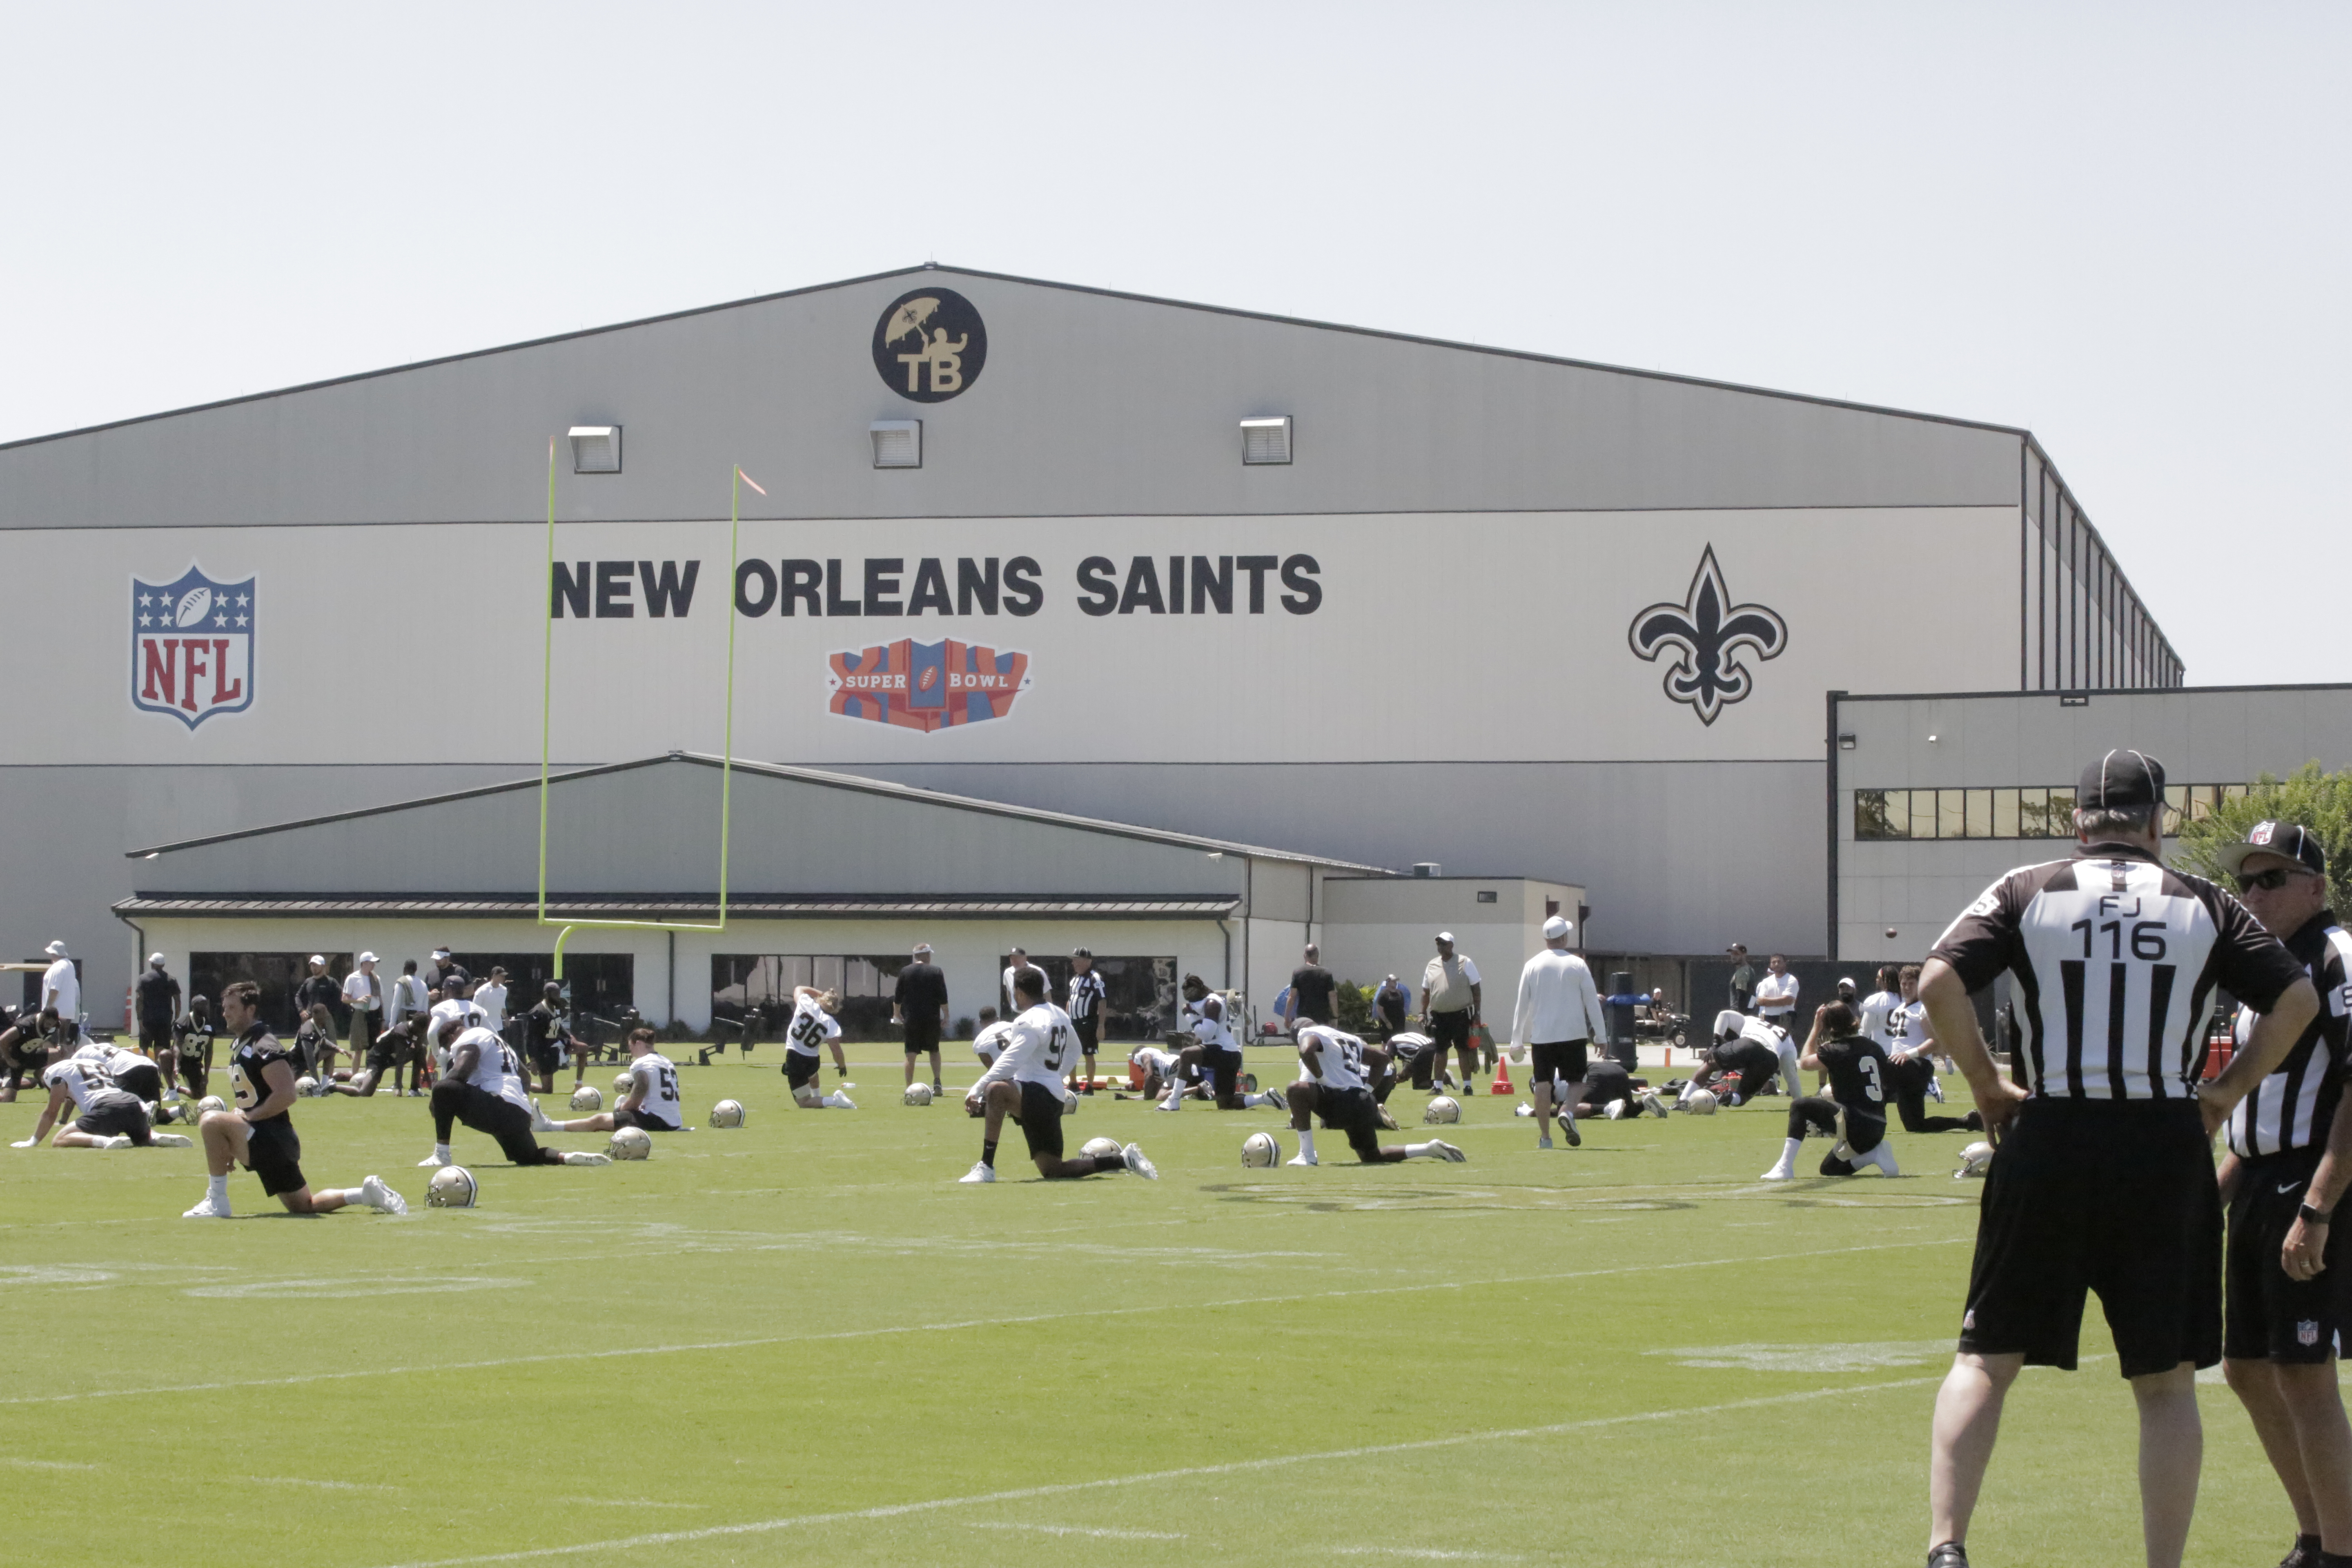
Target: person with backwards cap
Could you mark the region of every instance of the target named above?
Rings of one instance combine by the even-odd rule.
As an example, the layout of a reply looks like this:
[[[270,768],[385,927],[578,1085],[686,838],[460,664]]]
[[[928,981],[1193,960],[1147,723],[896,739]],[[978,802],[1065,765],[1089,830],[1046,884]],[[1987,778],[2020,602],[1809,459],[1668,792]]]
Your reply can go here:
[[[1958,915],[1931,952],[1919,983],[1933,1039],[1960,1065],[1997,1152],[1988,1170],[1955,1360],[1937,1395],[1931,1431],[1929,1568],[1967,1568],[1966,1534],[1997,1438],[2005,1396],[2026,1364],[2074,1368],[2086,1294],[2096,1291],[2137,1408],[2142,1532],[2148,1568],[2179,1568],[2192,1519],[2203,1453],[2195,1372],[2222,1359],[2222,1213],[2210,1140],[2240,1100],[2277,1070],[2319,1009],[2303,963],[2225,890],[2162,864],[2163,766],[2140,752],[2118,748],[2090,763],[2077,785],[2074,856],[2008,872]],[[1982,1039],[1971,998],[2006,971],[2021,998],[2022,1083],[2003,1077]],[[2227,1069],[2201,1080],[2214,990],[2225,990],[2257,1015]],[[2075,1555],[2110,1561],[2116,1553],[2091,1548]]]
[[[1592,1040],[1606,1037],[1606,1021],[1594,982],[1583,959],[1568,949],[1572,925],[1564,916],[1553,915],[1542,927],[1547,946],[1526,962],[1519,984],[1511,1033],[1512,1046],[1530,1050],[1531,1091],[1540,1149],[1549,1149],[1555,1074],[1567,1087],[1558,1110],[1563,1133],[1571,1148],[1581,1145],[1573,1113],[1583,1094]]]
[[[155,1062],[163,1080],[164,1103],[175,1102],[180,1098],[175,1029],[179,1020],[181,991],[177,979],[168,973],[165,955],[159,952],[149,956],[148,965],[134,985],[140,1049]]]

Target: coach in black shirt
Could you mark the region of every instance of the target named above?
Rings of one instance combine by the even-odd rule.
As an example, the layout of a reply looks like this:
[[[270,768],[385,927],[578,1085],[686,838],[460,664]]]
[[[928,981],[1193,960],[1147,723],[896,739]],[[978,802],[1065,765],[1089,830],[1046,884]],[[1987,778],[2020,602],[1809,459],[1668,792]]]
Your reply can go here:
[[[2298,1541],[2284,1562],[2298,1568],[2352,1561],[2352,1438],[2339,1390],[2336,1346],[2352,1314],[2352,1256],[2333,1216],[2352,1178],[2352,1118],[2340,1115],[2342,1091],[2352,1055],[2352,940],[2328,909],[2327,858],[2316,837],[2301,825],[2265,820],[2221,855],[2250,911],[2315,979],[2325,1005],[2274,1072],[2256,1084],[2231,1112],[2219,1182],[2229,1214],[2225,1277],[2224,1373],[2252,1421],[2296,1515]],[[2241,1008],[2235,1034],[2242,1041],[2255,1020]]]
[[[893,1019],[904,1026],[905,1082],[914,1084],[917,1057],[928,1050],[934,1094],[941,1092],[939,1045],[945,1025],[949,996],[943,973],[932,961],[932,948],[926,942],[912,949],[912,962],[898,972],[893,1002]]]
[[[2178,1568],[2193,1511],[2202,1447],[2193,1373],[2221,1360],[2221,1213],[2209,1141],[2234,1103],[2278,1066],[2316,1012],[2316,994],[2301,964],[2227,892],[2160,863],[2164,769],[2138,751],[2115,750],[2089,765],[2078,784],[2075,857],[2009,872],[1958,917],[1932,952],[1920,982],[1933,1037],[1962,1068],[1998,1152],[1987,1178],[1958,1352],[1937,1400],[1932,1438],[1930,1568],[1966,1568],[1965,1534],[1994,1444],[2005,1393],[2025,1363],[2074,1368],[2086,1291],[2097,1291],[2138,1408],[2145,1561],[2154,1568]],[[2025,1086],[2001,1079],[1980,1037],[1970,997],[2006,970],[2021,995]],[[2260,1015],[2227,1070],[2200,1089],[2207,1026],[2217,985]]]
[[[1285,1023],[1294,1028],[1299,1020],[1328,1025],[1335,1024],[1334,995],[1337,983],[1331,973],[1319,963],[1319,946],[1311,943],[1304,949],[1304,964],[1293,972]]]

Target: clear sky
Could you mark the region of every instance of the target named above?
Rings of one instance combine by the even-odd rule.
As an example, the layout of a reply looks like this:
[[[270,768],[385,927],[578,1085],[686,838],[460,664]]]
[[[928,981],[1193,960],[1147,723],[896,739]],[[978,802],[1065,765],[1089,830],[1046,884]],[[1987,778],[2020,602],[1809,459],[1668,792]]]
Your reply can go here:
[[[2352,679],[2352,642],[2341,630],[2352,397],[2352,8],[2337,4],[1491,5],[33,5],[0,3],[0,440],[937,258],[958,265],[1622,363],[2032,427],[2200,683]],[[1858,608],[1902,636],[1904,601],[1935,588],[1848,561]]]

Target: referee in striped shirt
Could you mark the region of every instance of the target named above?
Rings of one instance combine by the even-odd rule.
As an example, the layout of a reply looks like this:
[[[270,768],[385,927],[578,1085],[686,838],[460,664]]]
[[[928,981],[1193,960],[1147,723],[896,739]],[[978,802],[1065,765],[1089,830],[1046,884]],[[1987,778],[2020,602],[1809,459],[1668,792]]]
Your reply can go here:
[[[1962,1068],[1998,1152],[1988,1173],[1958,1354],[1937,1398],[1931,1446],[1929,1568],[1967,1568],[1966,1533],[1998,1432],[2004,1394],[2026,1363],[2074,1369],[2086,1291],[2097,1291],[2137,1407],[2143,1532],[2149,1568],[2179,1568],[2193,1511],[2203,1447],[2193,1374],[2221,1359],[2221,1224],[2210,1137],[2240,1099],[2280,1065],[2318,1010],[2305,967],[2228,892],[2161,864],[2164,768],[2138,751],[2116,750],[2090,763],[2077,785],[2074,857],[2009,872],[1964,911],[1937,942],[1921,976],[1932,1036]],[[2001,1079],[1981,1038],[1970,997],[2007,971],[2019,991],[2024,1086]],[[2200,1089],[2207,1026],[2218,986],[2258,1015],[2229,1068]]]
[[[1065,1010],[1074,1026],[1083,1056],[1084,1084],[1079,1092],[1093,1095],[1100,1026],[1104,1016],[1106,990],[1102,977],[1095,972],[1091,950],[1083,946],[1073,949]]]
[[[2352,1180],[2352,1119],[2337,1115],[2352,1039],[2352,940],[2329,911],[2326,851],[2301,825],[2265,821],[2221,854],[2248,909],[2315,978],[2323,1007],[2276,1070],[2255,1085],[2231,1111],[2219,1182],[2229,1214],[2223,1372],[2252,1419],[2297,1518],[2297,1540],[2285,1568],[2352,1564],[2352,1438],[2338,1386],[2336,1343],[2345,1326],[2352,1265],[2332,1223],[2333,1212]],[[2255,1016],[2240,1009],[2235,1037],[2245,1043]]]

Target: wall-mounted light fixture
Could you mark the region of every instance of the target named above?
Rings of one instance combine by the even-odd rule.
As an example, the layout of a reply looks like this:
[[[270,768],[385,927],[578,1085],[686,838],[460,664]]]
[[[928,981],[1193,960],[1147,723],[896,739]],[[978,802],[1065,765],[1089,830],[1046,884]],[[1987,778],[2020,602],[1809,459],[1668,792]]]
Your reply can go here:
[[[574,474],[616,474],[622,471],[622,428],[617,426],[573,426],[568,430],[568,438],[572,450]]]
[[[922,465],[922,422],[919,420],[878,420],[869,426],[873,467],[877,468],[919,468]]]
[[[1243,419],[1239,422],[1243,443],[1243,460],[1245,465],[1287,465],[1293,461],[1293,421],[1290,416]]]

